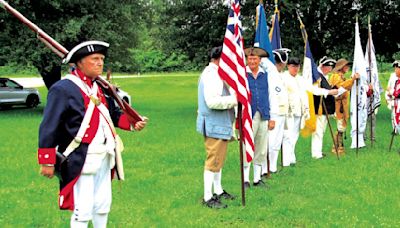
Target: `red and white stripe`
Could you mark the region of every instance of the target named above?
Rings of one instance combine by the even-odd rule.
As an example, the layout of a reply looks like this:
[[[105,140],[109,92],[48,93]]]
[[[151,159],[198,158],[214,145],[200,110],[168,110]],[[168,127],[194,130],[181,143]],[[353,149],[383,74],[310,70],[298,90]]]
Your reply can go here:
[[[229,15],[228,19],[227,27],[224,40],[221,58],[219,64],[219,68],[218,72],[221,78],[230,86],[235,90],[237,96],[238,102],[242,104],[243,108],[242,113],[242,135],[244,142],[244,147],[246,154],[247,162],[252,161],[254,154],[254,142],[252,128],[252,115],[250,102],[251,100],[251,96],[246,75],[245,60],[245,56],[243,46],[242,27],[240,19],[240,5],[238,0],[231,1],[230,17]]]

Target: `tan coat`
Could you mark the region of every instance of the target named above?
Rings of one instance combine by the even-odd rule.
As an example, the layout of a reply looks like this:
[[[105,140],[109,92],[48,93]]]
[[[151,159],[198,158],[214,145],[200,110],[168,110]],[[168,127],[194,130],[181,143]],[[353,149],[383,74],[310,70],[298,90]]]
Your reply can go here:
[[[349,92],[347,91],[346,92],[339,96],[335,98],[335,108],[336,118],[339,119],[343,119],[345,120],[349,118],[349,113],[348,100]],[[352,86],[354,81],[352,78],[346,80],[342,72],[336,72],[338,73],[333,73],[330,78],[330,83],[332,87],[336,87],[337,88],[342,87],[346,89],[347,90],[350,90]]]

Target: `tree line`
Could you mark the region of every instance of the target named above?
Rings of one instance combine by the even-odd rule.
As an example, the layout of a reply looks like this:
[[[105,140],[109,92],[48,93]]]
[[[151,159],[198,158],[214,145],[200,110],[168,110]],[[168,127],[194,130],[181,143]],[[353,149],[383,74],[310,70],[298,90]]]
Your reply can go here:
[[[225,31],[228,9],[226,0],[104,0],[93,1],[85,0],[10,0],[9,3],[29,19],[62,44],[68,49],[85,40],[102,40],[111,43],[106,67],[116,71],[133,73],[155,71],[177,71],[198,70],[208,63],[207,53],[211,47],[222,44]],[[389,62],[398,57],[400,45],[400,31],[396,26],[400,24],[399,1],[387,0],[343,0],[339,1],[327,0],[279,0],[281,34],[283,46],[292,49],[292,55],[303,57],[304,46],[295,9],[299,9],[307,31],[312,52],[316,60],[325,55],[337,58],[343,57],[352,59],[354,44],[354,26],[356,15],[359,21],[362,42],[366,43],[368,26],[367,17],[371,18],[372,30],[378,61]],[[0,66],[14,66],[18,68],[44,68],[60,63],[60,59],[37,40],[34,34],[5,10],[0,10]],[[255,10],[259,0],[242,0],[242,16],[245,45],[250,47],[253,43],[255,30]],[[274,0],[267,0],[263,2],[269,19],[274,13]]]

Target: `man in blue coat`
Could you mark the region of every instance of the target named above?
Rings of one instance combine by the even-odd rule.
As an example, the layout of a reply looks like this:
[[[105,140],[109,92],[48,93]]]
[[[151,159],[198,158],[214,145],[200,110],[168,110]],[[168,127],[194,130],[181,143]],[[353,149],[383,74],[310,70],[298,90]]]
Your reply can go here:
[[[87,227],[90,220],[92,220],[94,227],[106,227],[108,215],[111,204],[111,170],[115,168],[115,157],[119,141],[115,129],[117,127],[127,130],[140,130],[144,128],[147,120],[134,122],[129,121],[127,115],[123,114],[115,104],[113,99],[97,84],[96,78],[103,73],[104,60],[109,44],[101,41],[87,41],[78,45],[71,50],[63,61],[65,63],[75,64],[76,68],[62,80],[58,81],[50,87],[47,104],[39,131],[39,138],[38,161],[41,166],[40,173],[50,179],[55,175],[55,165],[60,176],[60,186],[59,203],[60,209],[68,209],[73,211],[70,223],[72,227]],[[62,163],[57,162],[57,157],[64,157],[68,159]]]

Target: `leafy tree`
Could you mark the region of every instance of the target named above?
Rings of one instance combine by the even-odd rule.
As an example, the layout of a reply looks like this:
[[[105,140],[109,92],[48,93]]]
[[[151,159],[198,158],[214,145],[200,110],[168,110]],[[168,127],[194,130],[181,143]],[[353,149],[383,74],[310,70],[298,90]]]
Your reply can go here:
[[[129,54],[128,49],[136,46],[138,42],[138,33],[143,25],[141,22],[145,17],[146,7],[145,0],[135,0],[126,1],[122,4],[116,0],[101,0],[97,1],[75,0],[43,0],[39,1],[31,0],[21,0],[12,2],[12,6],[62,44],[68,49],[85,40],[103,40],[109,42],[111,47],[109,51],[109,60],[111,67],[116,67],[116,70],[130,70],[131,59],[126,58]],[[0,17],[0,41],[2,45],[0,52],[0,65],[15,63],[22,65],[28,65],[33,64],[38,67],[42,67],[49,62],[58,63],[60,62],[47,48],[36,39],[35,34],[28,30],[24,25],[11,15],[1,10]]]

